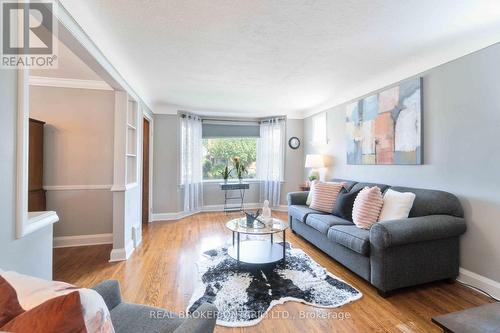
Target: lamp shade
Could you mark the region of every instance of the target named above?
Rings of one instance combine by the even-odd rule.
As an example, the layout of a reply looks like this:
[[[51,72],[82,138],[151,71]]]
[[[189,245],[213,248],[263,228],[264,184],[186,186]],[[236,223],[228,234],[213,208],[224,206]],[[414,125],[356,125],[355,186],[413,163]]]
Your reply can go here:
[[[324,167],[324,163],[323,156],[318,154],[307,154],[306,156],[305,167],[308,168],[315,168],[315,169]]]

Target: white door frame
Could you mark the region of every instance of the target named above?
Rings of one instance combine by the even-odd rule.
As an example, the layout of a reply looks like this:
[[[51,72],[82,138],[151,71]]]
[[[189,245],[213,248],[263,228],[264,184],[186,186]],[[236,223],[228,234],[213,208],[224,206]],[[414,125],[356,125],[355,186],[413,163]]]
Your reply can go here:
[[[154,138],[153,134],[154,130],[154,118],[152,113],[148,110],[142,107],[142,119],[147,119],[149,122],[149,158],[149,187],[148,192],[149,196],[148,201],[149,205],[148,210],[148,223],[152,223],[153,194],[153,170],[154,172],[153,163],[153,152],[154,146],[153,142]],[[141,206],[143,202],[142,197],[142,189],[143,185],[142,181],[143,177],[143,155],[142,151],[143,143],[143,124],[141,124],[141,139],[141,159],[140,163],[141,169],[140,177],[141,185]]]

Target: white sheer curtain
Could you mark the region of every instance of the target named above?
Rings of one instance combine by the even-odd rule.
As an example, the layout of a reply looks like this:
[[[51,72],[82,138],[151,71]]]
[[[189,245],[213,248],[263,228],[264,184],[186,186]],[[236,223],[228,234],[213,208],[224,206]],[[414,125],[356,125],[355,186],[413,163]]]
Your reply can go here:
[[[280,202],[281,183],[283,182],[284,178],[285,139],[285,120],[281,118],[273,118],[261,122],[260,129],[260,138],[257,153],[257,175],[260,182],[260,201],[269,200],[271,206],[278,206]]]
[[[184,212],[193,212],[201,210],[203,203],[202,163],[202,123],[200,118],[194,115],[180,114],[180,146],[181,150],[180,167],[180,178],[184,191]]]

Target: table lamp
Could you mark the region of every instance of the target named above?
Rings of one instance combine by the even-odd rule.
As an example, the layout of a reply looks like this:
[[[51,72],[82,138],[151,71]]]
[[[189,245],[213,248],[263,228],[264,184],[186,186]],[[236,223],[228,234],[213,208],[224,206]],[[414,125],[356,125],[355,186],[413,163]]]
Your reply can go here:
[[[319,170],[317,169],[324,168],[324,163],[323,156],[319,154],[306,154],[305,168],[311,168],[311,170],[309,174],[309,180],[319,180]]]

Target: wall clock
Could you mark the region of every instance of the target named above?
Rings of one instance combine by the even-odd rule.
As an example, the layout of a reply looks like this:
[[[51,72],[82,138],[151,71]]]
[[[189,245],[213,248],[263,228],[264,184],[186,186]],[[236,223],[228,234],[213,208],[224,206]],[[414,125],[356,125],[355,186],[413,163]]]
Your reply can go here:
[[[291,137],[288,142],[288,144],[291,149],[298,149],[300,146],[300,142],[299,138],[295,137]]]

